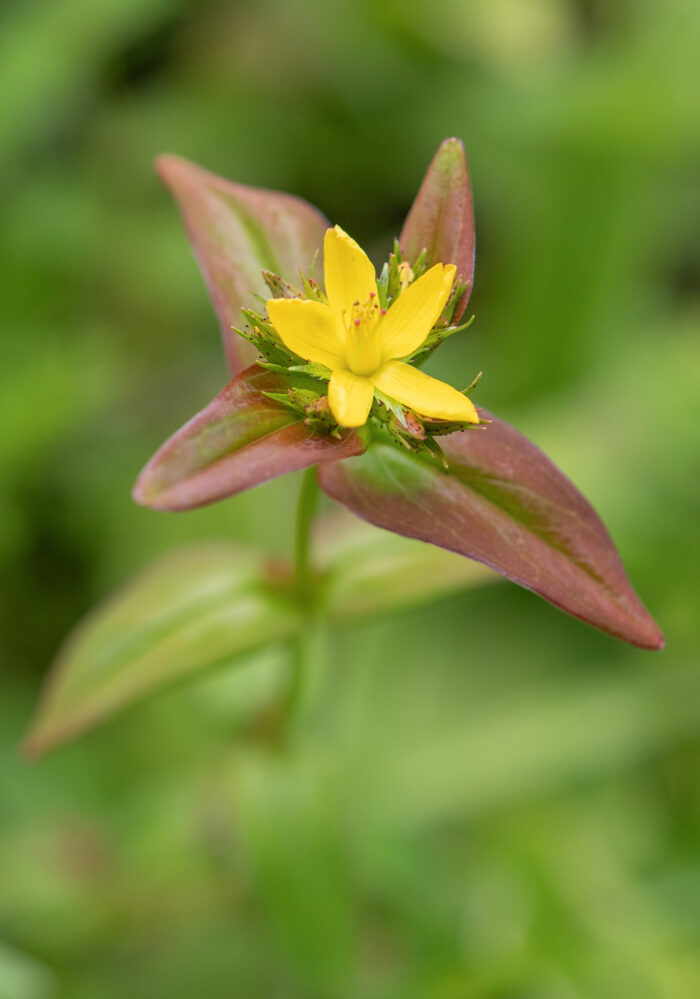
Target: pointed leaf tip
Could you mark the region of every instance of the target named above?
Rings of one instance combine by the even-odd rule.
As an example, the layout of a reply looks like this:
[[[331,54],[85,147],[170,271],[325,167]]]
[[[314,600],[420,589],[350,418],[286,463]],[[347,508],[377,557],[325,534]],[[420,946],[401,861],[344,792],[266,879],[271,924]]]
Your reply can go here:
[[[454,263],[457,269],[457,279],[467,286],[454,312],[455,322],[464,314],[472,289],[475,261],[475,235],[472,194],[466,155],[462,141],[456,138],[448,138],[442,142],[433,158],[405,222],[399,241],[402,251],[410,261],[414,261],[423,250],[427,250],[427,263]]]
[[[319,468],[319,481],[326,492],[359,516],[383,528],[428,542],[483,562],[572,615],[623,640],[643,648],[657,650],[664,646],[663,634],[631,586],[611,538],[591,505],[539,449],[506,423],[484,412],[491,423],[481,432],[469,430],[440,439],[449,464],[449,472],[386,445],[374,445],[359,459]]]
[[[269,297],[262,274],[262,270],[270,270],[293,284],[298,283],[298,270],[308,271],[315,254],[320,250],[328,222],[316,208],[296,196],[235,183],[227,180],[175,154],[163,154],[156,159],[156,171],[179,205],[189,239],[220,322],[222,339],[230,369],[235,375],[254,360],[254,350],[232,332],[231,327],[239,325],[241,308],[256,304],[255,294]]]

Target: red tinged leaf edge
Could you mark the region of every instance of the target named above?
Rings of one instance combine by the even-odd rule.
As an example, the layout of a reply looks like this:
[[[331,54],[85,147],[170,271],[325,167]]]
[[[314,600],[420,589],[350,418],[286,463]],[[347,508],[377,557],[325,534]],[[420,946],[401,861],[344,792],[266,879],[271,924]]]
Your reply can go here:
[[[467,285],[454,312],[455,322],[464,314],[472,289],[475,265],[475,230],[472,193],[465,150],[461,140],[449,137],[441,143],[429,167],[404,224],[399,241],[401,250],[410,262],[414,262],[423,250],[427,250],[427,264],[452,263],[456,265],[458,279]]]
[[[468,430],[440,439],[450,466],[447,473],[424,460],[384,444],[373,444],[361,458],[320,467],[317,475],[324,491],[357,515],[380,527],[443,547],[482,562],[570,614],[614,636],[645,649],[661,649],[664,644],[664,636],[633,590],[610,536],[590,504],[539,449],[508,424],[484,412],[493,422],[482,430]]]
[[[263,392],[284,390],[286,386],[277,375],[253,365],[232,380],[212,402],[165,442],[142,470],[132,492],[133,499],[139,504],[155,510],[183,511],[224,499],[275,477],[327,461],[334,461],[361,453],[365,446],[358,434],[347,430],[338,438],[313,432],[292,412],[265,396]]]
[[[309,272],[315,255],[322,249],[324,234],[329,225],[322,213],[304,200],[289,194],[247,186],[229,181],[178,156],[164,154],[156,160],[157,172],[178,203],[190,241],[220,323],[222,339],[230,371],[235,375],[254,361],[255,353],[252,347],[233,333],[231,327],[242,323],[241,308],[257,305],[256,293],[269,298],[262,276],[263,268],[273,272],[292,284],[299,284],[299,269]],[[322,273],[322,261],[319,256],[315,272]]]

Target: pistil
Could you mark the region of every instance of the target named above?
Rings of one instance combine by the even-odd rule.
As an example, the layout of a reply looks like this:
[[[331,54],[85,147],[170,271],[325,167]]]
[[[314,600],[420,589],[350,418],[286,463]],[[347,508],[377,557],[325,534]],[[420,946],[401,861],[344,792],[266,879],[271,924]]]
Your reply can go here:
[[[371,294],[365,302],[355,301],[350,312],[343,310],[343,322],[346,332],[346,358],[349,369],[354,373],[360,375],[369,375],[379,368],[382,360],[381,341],[378,335],[378,326],[382,311],[375,294]]]

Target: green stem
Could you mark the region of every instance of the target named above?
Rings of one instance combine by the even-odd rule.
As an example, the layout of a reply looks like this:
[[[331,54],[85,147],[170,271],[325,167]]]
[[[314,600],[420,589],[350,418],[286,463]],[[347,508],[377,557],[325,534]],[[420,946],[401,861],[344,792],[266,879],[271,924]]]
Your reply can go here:
[[[312,588],[311,563],[311,529],[318,502],[318,487],[315,467],[311,467],[305,471],[299,496],[296,517],[295,548],[295,578],[297,591],[304,602],[309,598]]]
[[[291,721],[296,713],[304,692],[304,688],[313,646],[314,621],[313,574],[311,560],[311,531],[315,514],[318,504],[318,489],[315,467],[306,470],[303,478],[298,500],[296,517],[294,553],[295,563],[295,587],[304,618],[299,634],[291,642],[291,669],[286,697],[287,718]]]

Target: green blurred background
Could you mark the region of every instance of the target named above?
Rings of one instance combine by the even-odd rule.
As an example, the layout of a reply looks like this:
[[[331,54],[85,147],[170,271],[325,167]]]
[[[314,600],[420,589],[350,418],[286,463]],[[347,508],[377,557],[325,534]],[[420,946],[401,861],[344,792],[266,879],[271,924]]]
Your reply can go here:
[[[5,0],[0,14],[1,382],[0,999],[433,999],[693,999],[700,994],[700,660],[698,480],[700,400],[698,167],[700,6],[693,0],[256,0]],[[294,192],[311,200],[380,258],[386,254],[439,140],[454,133],[466,142],[475,193],[478,242],[473,328],[444,346],[431,367],[439,375],[486,373],[476,398],[534,438],[592,499],[614,535],[636,587],[667,633],[666,652],[642,653],[592,630],[509,584],[483,588],[334,634],[324,705],[290,759],[271,754],[247,736],[239,685],[275,670],[277,652],[150,700],[35,765],[20,761],[17,749],[48,665],[63,636],[90,606],[147,561],[181,542],[217,536],[251,540],[273,553],[289,551],[296,478],[277,481],[210,509],[173,517],[136,508],[128,496],[135,474],[161,440],[213,396],[226,378],[217,327],[175,209],[151,171],[157,152],[174,151],[238,181]]]

